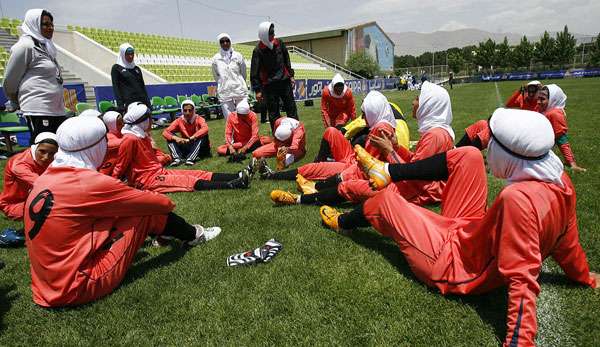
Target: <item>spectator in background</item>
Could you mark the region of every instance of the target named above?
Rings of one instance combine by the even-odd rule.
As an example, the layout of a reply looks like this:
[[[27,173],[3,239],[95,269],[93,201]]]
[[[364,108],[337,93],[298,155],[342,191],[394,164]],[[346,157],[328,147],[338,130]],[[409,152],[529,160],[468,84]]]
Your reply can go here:
[[[260,102],[264,99],[266,103],[272,130],[273,130],[275,121],[280,115],[280,98],[283,103],[283,106],[288,117],[298,119],[297,110],[293,94],[293,89],[295,84],[294,77],[294,71],[291,66],[289,54],[282,40],[275,37],[274,24],[270,22],[262,22],[259,26],[258,36],[260,40],[253,52],[251,64],[251,80],[252,88],[256,93],[256,98]]]
[[[227,119],[228,115],[236,110],[236,105],[242,100],[247,98],[248,94],[248,88],[246,82],[247,75],[246,70],[246,64],[243,56],[238,52],[234,51],[231,45],[231,39],[229,35],[225,33],[220,33],[217,38],[221,48],[219,53],[214,55],[212,61],[212,70],[213,76],[218,85],[217,94],[221,105],[224,118]]]
[[[351,89],[345,85],[345,81],[340,74],[336,74],[333,78],[330,84],[323,88],[321,100],[321,113],[325,129],[326,128],[331,127],[336,127],[339,131],[348,121],[356,119],[355,103]]]
[[[26,119],[31,134],[30,143],[42,132],[50,132],[55,133],[58,127],[66,118],[63,93],[63,80],[60,67],[56,59],[57,52],[52,40],[54,28],[52,14],[42,9],[31,9],[26,12],[22,28],[23,33],[16,44],[11,47],[11,54],[6,66],[3,84],[4,91],[10,103],[7,111],[11,112],[20,108]]]
[[[120,47],[119,55],[116,62],[111,69],[111,76],[114,95],[116,99],[118,108],[120,112],[125,112],[129,104],[136,102],[140,102],[151,108],[151,103],[146,88],[141,69],[135,64],[134,57],[135,54],[134,47],[128,43],[123,43]]]
[[[185,165],[193,165],[200,156],[210,156],[209,128],[204,118],[195,113],[195,105],[193,101],[189,100],[184,100],[181,106],[182,112],[182,116],[171,123],[169,127],[164,130],[162,134],[167,141],[168,147],[174,160],[170,166],[177,166],[185,161]],[[178,132],[180,136],[175,135]]]

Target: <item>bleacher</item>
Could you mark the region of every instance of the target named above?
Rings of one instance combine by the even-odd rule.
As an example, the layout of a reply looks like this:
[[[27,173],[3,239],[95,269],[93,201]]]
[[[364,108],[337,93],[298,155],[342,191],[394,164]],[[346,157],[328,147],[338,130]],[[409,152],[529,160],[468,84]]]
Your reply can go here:
[[[4,17],[0,19],[0,29],[2,29],[6,31],[11,35],[16,36],[18,36],[18,32],[17,27],[20,26],[22,21],[18,19],[13,19]]]
[[[90,28],[68,25],[68,29],[86,36],[114,52],[118,53],[120,45],[125,42],[132,44],[136,51],[136,63],[170,82],[193,82],[212,81],[211,60],[214,54],[219,51],[219,45],[215,42],[203,41],[194,39],[171,37],[153,34],[147,34],[95,28]],[[297,54],[291,53],[290,58],[298,79],[331,79],[335,73]],[[244,56],[249,70],[253,47],[239,44],[232,47]]]

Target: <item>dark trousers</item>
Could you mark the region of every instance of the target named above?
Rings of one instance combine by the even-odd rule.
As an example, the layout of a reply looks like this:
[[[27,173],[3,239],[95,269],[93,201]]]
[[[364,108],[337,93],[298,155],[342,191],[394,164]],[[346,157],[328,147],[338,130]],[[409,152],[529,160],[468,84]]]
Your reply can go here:
[[[200,157],[202,157],[210,155],[210,144],[208,135],[184,144],[178,144],[174,141],[166,141],[170,152],[173,159],[178,159],[182,160],[195,161]]]
[[[30,140],[30,144],[34,144],[34,141],[38,134],[44,132],[48,132],[55,133],[60,125],[66,120],[67,116],[30,116],[26,115],[27,125],[30,131],[31,135]]]
[[[292,86],[289,79],[288,80],[280,81],[273,82],[264,87],[263,95],[265,99],[269,117],[269,119],[272,130],[276,119],[280,117],[280,102],[281,102],[285,111],[287,116],[293,118],[298,119],[296,104],[294,99]]]

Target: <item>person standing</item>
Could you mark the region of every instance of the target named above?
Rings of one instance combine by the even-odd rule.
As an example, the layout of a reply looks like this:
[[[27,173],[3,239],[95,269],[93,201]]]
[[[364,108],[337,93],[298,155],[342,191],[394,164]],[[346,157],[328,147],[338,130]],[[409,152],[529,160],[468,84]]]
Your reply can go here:
[[[111,76],[114,96],[116,98],[118,110],[122,113],[126,111],[129,104],[136,102],[140,102],[151,108],[151,103],[146,88],[141,69],[135,63],[134,58],[135,54],[134,47],[128,43],[123,43],[120,47],[119,55],[116,64],[112,65]]]
[[[31,133],[30,145],[41,132],[48,132],[55,133],[60,124],[66,119],[63,91],[63,80],[60,67],[56,59],[57,50],[52,40],[54,28],[52,13],[42,9],[31,9],[26,12],[22,28],[23,33],[17,42],[11,48],[11,54],[6,66],[3,83],[4,92],[10,102],[7,110],[11,112],[20,109],[24,115]]]
[[[282,102],[287,116],[298,120],[297,110],[293,94],[293,89],[295,84],[294,77],[294,71],[291,66],[289,54],[286,47],[281,39],[275,37],[274,23],[269,22],[262,22],[259,26],[258,36],[260,40],[253,52],[251,64],[251,85],[256,94],[256,98],[260,103],[264,98],[267,109],[272,130],[273,130],[275,120],[280,117],[280,99]]]
[[[224,118],[227,119],[228,115],[236,110],[236,105],[242,100],[247,98],[248,94],[248,88],[246,82],[247,75],[245,59],[242,55],[231,47],[231,37],[226,33],[220,33],[217,38],[220,45],[220,52],[214,55],[212,59],[212,70],[213,76],[218,85],[217,89],[217,93]]]

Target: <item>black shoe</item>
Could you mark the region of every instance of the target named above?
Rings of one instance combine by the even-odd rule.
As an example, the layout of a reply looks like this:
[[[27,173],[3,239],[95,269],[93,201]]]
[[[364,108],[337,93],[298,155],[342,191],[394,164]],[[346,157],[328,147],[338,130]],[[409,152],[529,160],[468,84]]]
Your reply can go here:
[[[236,179],[229,181],[228,184],[232,189],[245,189],[249,188],[250,184],[250,178],[246,169],[245,169],[240,172],[240,177]]]
[[[274,171],[269,167],[265,159],[261,158],[259,161],[258,166],[258,171],[260,175],[261,179],[269,179],[274,175]]]
[[[258,170],[259,161],[256,158],[252,157],[252,158],[250,161],[250,162],[246,168],[247,172],[248,170],[248,175],[249,175],[251,179]]]

